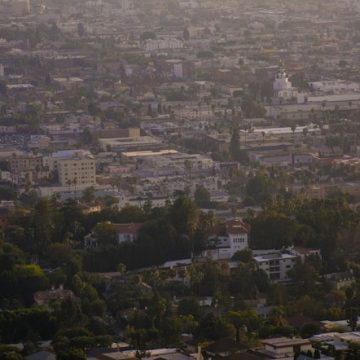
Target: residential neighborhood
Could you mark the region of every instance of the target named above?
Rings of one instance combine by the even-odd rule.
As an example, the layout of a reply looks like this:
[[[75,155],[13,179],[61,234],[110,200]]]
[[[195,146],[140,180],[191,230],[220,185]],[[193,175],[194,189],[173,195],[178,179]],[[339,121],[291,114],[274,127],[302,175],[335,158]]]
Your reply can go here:
[[[360,2],[355,0],[101,0],[0,0],[0,360],[43,359],[76,360],[113,359],[192,360],[321,359],[360,360]]]

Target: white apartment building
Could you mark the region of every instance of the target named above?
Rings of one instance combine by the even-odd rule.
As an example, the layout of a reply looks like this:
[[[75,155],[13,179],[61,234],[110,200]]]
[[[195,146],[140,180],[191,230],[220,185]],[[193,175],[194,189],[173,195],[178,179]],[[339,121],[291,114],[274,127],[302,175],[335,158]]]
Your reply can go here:
[[[259,269],[264,271],[268,275],[269,279],[275,282],[288,281],[290,278],[287,273],[295,266],[298,256],[297,254],[289,250],[282,251],[280,250],[265,250],[263,251],[255,252],[254,259],[258,268]]]
[[[149,39],[144,42],[144,50],[147,51],[152,51],[170,49],[179,49],[183,48],[183,43],[181,40],[174,38],[170,38],[166,39]]]

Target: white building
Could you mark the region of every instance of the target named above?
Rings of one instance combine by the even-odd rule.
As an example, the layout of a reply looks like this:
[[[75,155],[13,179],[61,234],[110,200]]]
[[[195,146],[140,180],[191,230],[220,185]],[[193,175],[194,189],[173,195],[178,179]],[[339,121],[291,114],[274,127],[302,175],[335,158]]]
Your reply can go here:
[[[235,253],[244,249],[248,248],[248,236],[249,230],[247,225],[240,219],[234,219],[223,223],[217,224],[212,228],[211,233],[208,239],[209,249],[204,251],[202,254],[202,257],[208,257],[214,260],[220,260],[231,259]]]
[[[290,279],[288,272],[295,266],[298,256],[291,251],[272,250],[254,252],[255,254],[254,259],[258,268],[259,269],[264,271],[268,275],[269,279],[276,282],[287,281]]]
[[[177,78],[183,78],[183,64],[180,62],[176,62],[178,63],[174,63],[174,76]]]
[[[139,223],[129,223],[125,224],[112,224],[116,231],[116,240],[118,244],[126,242],[133,242],[137,239],[138,235],[140,229],[143,224]],[[84,237],[84,243],[85,247],[90,248],[94,248],[98,246],[97,240],[95,234],[92,232]]]
[[[298,93],[297,89],[293,87],[291,82],[289,80],[288,75],[285,71],[284,69],[280,69],[278,73],[276,74],[275,79],[273,83],[273,89],[276,97],[281,99],[288,100],[295,98],[297,98],[298,94]]]
[[[147,51],[165,50],[168,49],[182,49],[183,47],[183,41],[180,40],[175,38],[169,38],[165,39],[149,39],[144,42],[144,50]]]
[[[284,359],[293,358],[295,354],[299,354],[301,352],[313,351],[313,347],[308,339],[294,338],[288,338],[283,337],[279,338],[275,338],[263,340],[261,341],[264,347],[267,354],[272,358],[280,358]]]
[[[5,73],[4,69],[4,65],[2,64],[0,64],[0,77],[4,77]]]
[[[310,82],[309,84],[311,88],[315,91],[321,92],[324,93],[331,93],[352,92],[356,92],[360,91],[360,87],[358,83],[344,80],[329,80],[327,81],[322,81]]]

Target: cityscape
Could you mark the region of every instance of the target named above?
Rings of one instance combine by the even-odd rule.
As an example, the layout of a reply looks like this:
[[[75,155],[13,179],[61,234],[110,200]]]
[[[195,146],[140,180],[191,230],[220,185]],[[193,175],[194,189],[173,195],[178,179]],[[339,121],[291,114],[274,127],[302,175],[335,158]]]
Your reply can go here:
[[[0,360],[312,360],[360,360],[360,0],[0,0]]]

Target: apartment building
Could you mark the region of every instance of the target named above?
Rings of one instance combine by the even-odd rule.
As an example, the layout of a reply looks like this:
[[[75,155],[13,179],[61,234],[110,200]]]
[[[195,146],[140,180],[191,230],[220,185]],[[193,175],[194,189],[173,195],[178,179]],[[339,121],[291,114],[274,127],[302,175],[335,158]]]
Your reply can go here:
[[[288,273],[295,265],[298,257],[298,255],[292,251],[284,250],[285,251],[277,250],[267,250],[259,252],[261,253],[255,251],[254,259],[258,269],[263,270],[268,276],[271,281],[277,282],[286,281],[290,280]]]
[[[42,166],[42,156],[35,156],[30,154],[28,155],[15,155],[8,159],[8,161],[11,173],[18,173],[28,171],[33,171],[35,170],[40,171],[40,170]]]
[[[67,159],[60,159],[57,166],[58,170],[58,176],[61,186],[74,185],[85,186],[89,186],[96,185],[96,176],[95,159],[91,156],[86,156],[84,157],[78,157]]]
[[[61,186],[76,186],[83,187],[96,185],[96,173],[95,158],[89,151],[81,150],[67,150],[54,153],[50,157],[44,158],[44,165],[48,167],[50,171],[57,171],[59,182]]]

